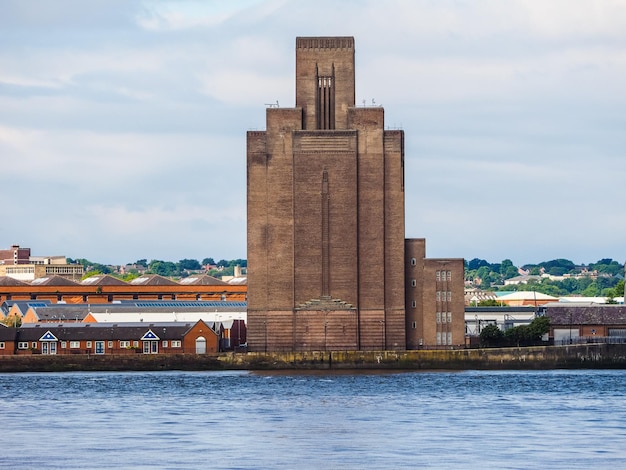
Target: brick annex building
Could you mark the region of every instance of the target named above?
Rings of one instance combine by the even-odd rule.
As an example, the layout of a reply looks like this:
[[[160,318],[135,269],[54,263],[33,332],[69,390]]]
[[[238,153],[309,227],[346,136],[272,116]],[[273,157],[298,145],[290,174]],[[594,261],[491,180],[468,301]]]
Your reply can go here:
[[[385,130],[383,107],[355,107],[355,50],[353,37],[301,37],[296,39],[296,106],[292,108],[267,108],[266,131],[251,131],[247,133],[248,273],[248,345],[250,351],[368,350],[464,346],[464,267],[462,259],[425,259],[425,240],[405,239],[404,188],[404,132],[399,130]]]

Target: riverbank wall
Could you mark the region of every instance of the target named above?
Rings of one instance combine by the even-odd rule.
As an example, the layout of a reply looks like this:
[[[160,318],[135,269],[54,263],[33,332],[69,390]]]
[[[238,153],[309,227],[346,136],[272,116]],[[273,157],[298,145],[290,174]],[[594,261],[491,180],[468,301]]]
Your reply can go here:
[[[176,354],[136,355],[40,355],[0,356],[0,372],[108,371],[202,370],[348,370],[352,369],[411,370],[430,370],[567,369],[587,368],[591,369],[626,368],[626,344],[586,344],[582,345],[486,349],[395,351],[340,351],[257,353],[224,353],[217,355]]]

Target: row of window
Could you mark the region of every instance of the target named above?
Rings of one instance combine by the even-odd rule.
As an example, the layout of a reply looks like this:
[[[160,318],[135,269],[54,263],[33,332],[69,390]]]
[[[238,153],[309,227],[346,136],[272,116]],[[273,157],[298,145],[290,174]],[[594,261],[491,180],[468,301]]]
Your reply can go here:
[[[53,274],[82,274],[84,270],[82,266],[46,266],[46,274],[52,275]]]
[[[439,345],[452,345],[452,333],[450,332],[437,332],[436,335],[436,344]]]
[[[132,341],[132,347],[131,345],[131,341],[119,341],[119,346],[122,350],[124,348],[139,347],[139,341]],[[182,347],[182,340],[171,340],[171,348],[178,348]],[[76,349],[80,348],[80,341],[69,341],[69,349]],[[29,342],[18,342],[18,349],[29,349]],[[67,349],[68,341],[61,341],[60,344],[61,349]],[[113,348],[114,341],[107,341],[107,348]],[[162,346],[166,348],[170,342],[167,340],[162,340]],[[88,349],[92,348],[92,341],[86,341],[86,348]],[[32,350],[37,348],[37,342],[32,342],[31,346]],[[0,349],[5,349],[5,343],[0,341]]]
[[[436,312],[436,323],[451,323],[452,321],[452,313],[450,312]]]
[[[436,281],[451,281],[451,271],[447,270],[448,271],[443,270],[439,271],[440,270],[436,271]]]
[[[446,301],[450,302],[451,300],[451,291],[436,291],[436,301]]]
[[[7,267],[6,269],[6,273],[9,274],[33,274],[34,272],[34,267],[30,266],[31,267],[23,267],[17,266],[15,267]]]

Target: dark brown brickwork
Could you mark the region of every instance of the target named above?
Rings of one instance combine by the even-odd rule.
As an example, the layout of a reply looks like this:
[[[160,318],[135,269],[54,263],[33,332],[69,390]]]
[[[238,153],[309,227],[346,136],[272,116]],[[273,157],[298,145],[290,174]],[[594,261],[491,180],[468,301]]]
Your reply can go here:
[[[250,351],[392,350],[418,347],[431,339],[430,303],[424,301],[423,293],[432,288],[427,268],[438,266],[425,259],[423,241],[406,240],[406,250],[418,261],[409,267],[405,258],[404,179],[404,132],[384,130],[384,109],[380,107],[355,107],[354,39],[350,37],[296,38],[296,108],[267,108],[267,131],[248,133],[247,158],[248,182],[248,343]],[[462,303],[460,313],[454,303],[454,320],[446,323],[451,329],[463,324],[463,263],[456,260],[440,260],[446,271],[454,272],[454,289],[462,288],[454,297]],[[451,338],[463,344],[463,336],[453,329]],[[407,287],[406,276],[415,276],[415,286]],[[440,342],[444,330],[438,329]]]
[[[405,349],[403,262],[404,239],[403,150],[402,132],[387,136],[384,130],[384,110],[380,108],[355,108],[354,39],[349,37],[296,38],[296,107],[291,109],[271,108],[267,110],[267,131],[248,133],[248,313],[250,350]]]
[[[407,314],[406,321],[407,349],[462,347],[465,343],[464,298],[464,259],[430,259],[425,257],[425,239],[407,239],[405,243],[406,251],[405,273],[406,277],[406,304]]]

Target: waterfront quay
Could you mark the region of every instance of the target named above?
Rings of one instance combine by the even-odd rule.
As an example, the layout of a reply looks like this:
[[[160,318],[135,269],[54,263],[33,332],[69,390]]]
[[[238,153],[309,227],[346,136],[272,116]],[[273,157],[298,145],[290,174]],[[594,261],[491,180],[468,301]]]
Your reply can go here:
[[[395,370],[492,370],[593,369],[626,368],[626,344],[582,344],[580,345],[480,349],[397,351],[334,351],[221,353],[204,355],[195,354],[107,355],[86,354],[82,355],[32,355],[0,357],[0,372],[118,371],[191,370]]]

